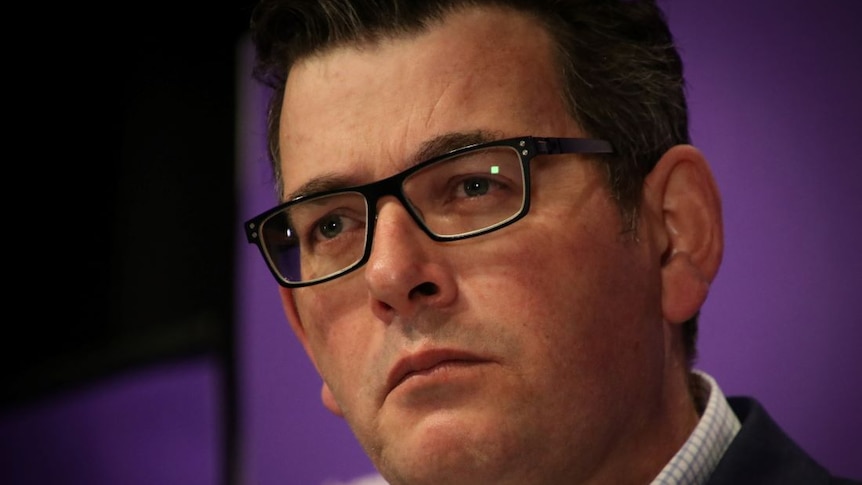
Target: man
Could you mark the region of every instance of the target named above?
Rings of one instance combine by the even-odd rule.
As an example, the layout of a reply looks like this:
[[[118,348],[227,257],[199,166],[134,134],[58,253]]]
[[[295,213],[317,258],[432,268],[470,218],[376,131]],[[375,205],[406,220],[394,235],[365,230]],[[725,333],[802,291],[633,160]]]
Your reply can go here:
[[[693,371],[697,315],[718,270],[723,248],[720,198],[705,158],[689,144],[681,62],[660,10],[651,2],[571,1],[340,1],[294,2],[273,0],[260,3],[252,20],[261,78],[275,89],[269,122],[269,141],[281,205],[247,222],[249,241],[257,243],[278,282],[289,322],[324,381],[321,398],[328,409],[345,419],[388,483],[829,483],[832,477],[794,445],[752,400],[728,402],[711,376]]]

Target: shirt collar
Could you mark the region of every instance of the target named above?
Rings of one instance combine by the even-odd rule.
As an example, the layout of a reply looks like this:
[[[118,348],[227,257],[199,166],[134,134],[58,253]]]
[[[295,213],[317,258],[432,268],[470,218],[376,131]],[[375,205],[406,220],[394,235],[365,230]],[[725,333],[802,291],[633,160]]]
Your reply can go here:
[[[692,377],[702,391],[701,395],[708,396],[705,407],[697,410],[701,415],[698,423],[685,443],[651,483],[651,485],[700,485],[706,483],[725,451],[740,429],[740,423],[715,380],[704,372],[694,369]]]

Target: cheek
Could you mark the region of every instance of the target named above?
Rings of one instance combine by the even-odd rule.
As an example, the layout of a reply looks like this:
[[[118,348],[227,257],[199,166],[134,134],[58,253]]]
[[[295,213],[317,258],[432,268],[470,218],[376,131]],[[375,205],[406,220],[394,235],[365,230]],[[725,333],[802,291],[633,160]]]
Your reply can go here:
[[[470,251],[472,258],[461,261],[462,292],[473,291],[470,296],[477,306],[505,320],[510,328],[524,333],[522,341],[535,346],[531,351],[564,368],[589,368],[598,365],[606,366],[625,361],[629,356],[620,357],[620,352],[628,352],[634,361],[646,346],[661,342],[649,336],[660,335],[660,280],[657,266],[650,265],[646,249],[621,234],[617,209],[612,203],[598,204],[585,202],[581,207],[599,207],[599,210],[574,212],[565,208],[541,209],[530,214],[528,218],[502,232],[499,241],[486,251]]]
[[[297,310],[303,322],[307,337],[309,349],[313,356],[319,372],[335,394],[340,399],[344,389],[367,381],[365,374],[368,370],[365,363],[375,361],[379,343],[375,342],[374,323],[359,315],[366,298],[365,293],[359,295],[356,285],[346,284],[335,285],[307,288],[295,292]],[[348,393],[356,394],[354,389]]]

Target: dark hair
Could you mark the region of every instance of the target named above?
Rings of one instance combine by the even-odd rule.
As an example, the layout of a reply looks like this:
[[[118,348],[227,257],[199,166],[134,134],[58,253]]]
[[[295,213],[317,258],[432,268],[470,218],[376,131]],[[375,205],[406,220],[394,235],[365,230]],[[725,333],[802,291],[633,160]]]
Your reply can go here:
[[[634,234],[643,181],[664,152],[675,145],[689,143],[687,106],[684,89],[683,66],[664,15],[654,1],[596,0],[262,0],[253,11],[251,22],[252,39],[256,48],[255,78],[274,90],[268,113],[268,145],[279,194],[283,186],[279,161],[278,135],[281,106],[287,75],[295,61],[338,46],[373,42],[378,39],[405,36],[420,32],[454,12],[472,6],[495,6],[517,10],[536,19],[546,28],[554,42],[564,91],[561,95],[570,113],[587,135],[608,140],[614,145],[615,153],[601,157],[608,161],[609,184],[624,216],[625,230]],[[683,325],[683,338],[689,366],[693,365],[696,353],[697,314]]]

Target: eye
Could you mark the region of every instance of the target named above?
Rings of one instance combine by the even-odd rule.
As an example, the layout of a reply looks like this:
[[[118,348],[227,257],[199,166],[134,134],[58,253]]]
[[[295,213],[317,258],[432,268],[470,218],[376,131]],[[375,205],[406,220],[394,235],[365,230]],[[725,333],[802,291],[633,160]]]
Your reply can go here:
[[[475,197],[487,194],[492,187],[493,182],[486,178],[475,177],[467,179],[462,182],[462,188],[466,197]]]
[[[322,243],[344,237],[348,234],[364,228],[364,222],[359,217],[336,213],[331,213],[319,219],[315,224],[312,236],[312,243],[316,245]]]
[[[330,239],[338,236],[344,230],[344,221],[340,216],[332,214],[318,222],[317,232],[322,238]]]
[[[348,192],[307,199],[290,207],[288,216],[297,242],[306,251],[317,251],[319,246],[328,246],[327,251],[337,252],[339,245],[354,241],[354,236],[360,239],[364,236],[364,230],[366,223],[366,208],[363,195],[356,193]]]

